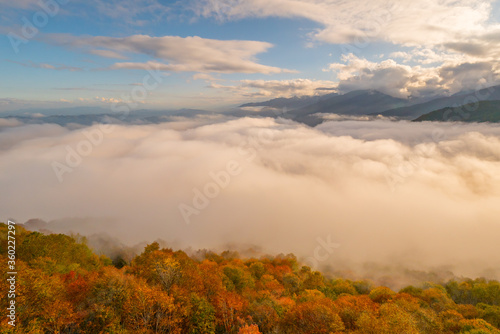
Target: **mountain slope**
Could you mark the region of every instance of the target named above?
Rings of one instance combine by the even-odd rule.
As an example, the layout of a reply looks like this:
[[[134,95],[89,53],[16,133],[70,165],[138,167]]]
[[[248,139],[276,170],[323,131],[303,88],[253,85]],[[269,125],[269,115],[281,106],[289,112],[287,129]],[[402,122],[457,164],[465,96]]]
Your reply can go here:
[[[289,98],[277,98],[266,101],[253,103],[247,103],[240,106],[240,108],[249,107],[259,107],[282,108],[295,109],[304,107],[320,101],[335,96],[339,95],[336,93],[330,93],[330,94],[314,96],[296,96]]]
[[[333,96],[308,106],[295,110],[289,113],[299,116],[303,116],[318,113],[332,113],[346,115],[365,115],[373,113],[380,112],[393,108],[408,105],[409,101],[402,99],[393,97],[374,90],[358,90],[342,95]]]
[[[342,95],[332,96],[326,99],[302,108],[292,110],[287,113],[288,117],[296,121],[304,123],[311,126],[315,126],[323,122],[323,118],[319,114],[333,114],[355,116],[366,115],[374,113],[379,113],[392,108],[409,105],[410,101],[393,97],[374,90],[361,90],[352,92]]]
[[[472,122],[500,122],[500,100],[495,100],[493,101],[482,101],[477,104],[468,104],[453,108],[443,108],[423,115],[414,120],[415,122],[430,121],[451,122],[449,121]]]
[[[447,107],[454,107],[464,105],[471,102],[489,100],[500,100],[500,86],[495,86],[472,92],[461,92],[448,97],[441,97],[424,103],[401,107],[385,111],[379,114],[388,117],[396,117],[410,119],[414,119],[425,114]]]

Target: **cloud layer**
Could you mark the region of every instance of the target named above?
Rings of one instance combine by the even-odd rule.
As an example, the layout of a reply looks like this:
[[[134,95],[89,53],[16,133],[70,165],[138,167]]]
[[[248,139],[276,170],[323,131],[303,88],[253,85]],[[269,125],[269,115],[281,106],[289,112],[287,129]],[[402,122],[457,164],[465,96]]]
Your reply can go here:
[[[0,211],[21,221],[36,217],[46,220],[64,218],[86,218],[107,220],[100,228],[128,242],[149,241],[160,238],[189,247],[221,247],[227,243],[260,245],[268,252],[294,252],[304,258],[313,257],[319,239],[330,235],[332,241],[341,245],[321,265],[361,264],[368,261],[382,263],[403,264],[407,267],[421,269],[447,265],[458,274],[479,275],[489,268],[495,268],[500,260],[498,253],[500,181],[500,126],[479,124],[459,125],[378,121],[368,122],[327,122],[315,130],[283,119],[190,119],[150,126],[116,126],[110,129],[97,125],[89,128],[72,130],[53,125],[37,125],[1,124],[0,139],[1,192]],[[61,184],[53,170],[54,162],[69,166],[72,172],[65,172]],[[194,210],[187,225],[179,205],[190,207]],[[82,153],[80,163],[70,156],[72,151]],[[209,203],[200,203],[199,193],[207,197]]]
[[[353,2],[338,0],[274,0],[270,1],[254,0],[224,0],[220,1],[200,0],[194,0],[192,8],[198,15],[208,17],[215,17],[220,20],[237,19],[252,17],[272,17],[305,18],[319,23],[322,27],[313,33],[314,39],[335,44],[350,43],[370,37],[398,44],[418,46],[423,45],[434,45],[454,41],[458,41],[463,37],[485,32],[486,24],[490,14],[492,1],[459,0],[455,1],[442,1],[426,0],[417,2],[409,0],[364,0]]]
[[[120,38],[101,36],[86,37],[82,36],[74,36],[66,34],[56,34],[46,37],[49,42],[61,45],[81,49],[100,56],[112,58],[124,58],[128,55],[137,54],[147,55],[155,59],[147,62],[122,62],[116,63],[109,68],[114,69],[145,69],[152,68],[164,71],[185,72],[248,73],[279,73],[286,70],[275,67],[260,64],[255,61],[255,56],[266,51],[273,46],[269,43],[257,41],[229,40],[222,40],[208,39],[195,36],[189,37],[170,36],[156,37],[145,35],[136,35]],[[156,59],[163,61],[159,63]]]

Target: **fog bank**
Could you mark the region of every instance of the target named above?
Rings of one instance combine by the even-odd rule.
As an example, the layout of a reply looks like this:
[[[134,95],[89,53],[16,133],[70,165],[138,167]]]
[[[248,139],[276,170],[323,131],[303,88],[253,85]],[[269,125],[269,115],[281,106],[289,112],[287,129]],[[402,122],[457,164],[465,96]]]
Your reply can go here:
[[[311,128],[286,120],[244,118],[228,120],[185,119],[157,125],[97,125],[81,129],[70,129],[54,125],[38,125],[0,124],[0,220],[14,218],[21,223],[31,218],[90,221],[79,228],[79,232],[94,233],[105,232],[129,244],[161,238],[180,247],[203,248],[220,248],[229,243],[260,246],[267,253],[294,253],[315,266],[359,266],[364,263],[401,264],[408,268],[423,270],[444,267],[459,275],[499,277],[500,193],[500,126],[487,124],[441,124],[380,121],[348,121],[330,122]]]

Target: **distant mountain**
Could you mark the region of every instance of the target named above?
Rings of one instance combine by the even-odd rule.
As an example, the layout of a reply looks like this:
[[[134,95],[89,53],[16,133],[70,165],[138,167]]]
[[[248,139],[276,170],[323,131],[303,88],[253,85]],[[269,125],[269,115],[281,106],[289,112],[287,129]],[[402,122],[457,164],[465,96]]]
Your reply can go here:
[[[13,111],[5,112],[0,113],[1,116],[18,116],[41,115],[47,116],[62,115],[87,115],[91,114],[96,115],[109,113],[112,111],[108,108],[109,109],[99,107],[87,106],[78,106],[80,107],[56,108],[39,108],[21,109]]]
[[[131,111],[130,114],[133,117],[145,117],[166,116],[190,117],[206,114],[214,114],[214,112],[200,109],[196,109],[182,108],[184,109],[168,110],[158,110],[144,109]]]
[[[355,116],[366,115],[376,113],[380,113],[386,110],[409,105],[411,101],[397,98],[387,95],[375,90],[358,90],[342,95],[333,96],[305,107],[293,110],[288,113],[288,117],[297,121],[313,126],[320,124],[323,120],[320,114],[333,114]]]
[[[270,100],[261,102],[251,103],[247,103],[240,106],[240,108],[251,107],[266,107],[280,109],[285,108],[291,110],[301,108],[338,95],[337,93],[331,93],[326,95],[314,96],[301,96],[299,97],[295,96],[291,98],[277,98]]]
[[[43,108],[21,109],[13,111],[5,112],[0,113],[1,117],[15,116],[16,117],[32,117],[55,116],[71,116],[75,117],[92,115],[97,116],[108,115],[117,118],[124,115],[124,113],[119,111],[115,112],[110,108],[106,108],[91,106],[78,106],[80,107],[58,108]],[[131,110],[127,115],[135,117],[139,116],[144,117],[149,116],[174,115],[181,115],[192,116],[193,114],[210,113],[204,110],[194,109],[188,109],[168,109],[159,110],[149,109]]]
[[[430,121],[437,121],[444,122],[448,121],[471,122],[500,122],[500,100],[495,100],[491,101],[481,101],[477,104],[468,104],[453,108],[447,107],[423,115],[414,120],[415,122]]]
[[[213,112],[203,110],[191,109],[182,109],[178,110],[163,111],[153,110],[141,110],[133,111],[127,114],[113,113],[109,113],[97,114],[86,114],[64,115],[51,115],[45,116],[31,115],[13,116],[1,117],[7,119],[15,119],[25,124],[57,124],[62,126],[66,126],[72,124],[87,126],[97,123],[111,123],[116,124],[120,123],[143,124],[156,124],[166,122],[178,117],[194,117],[200,115],[211,115]]]
[[[95,123],[115,123],[119,122],[117,119],[113,118],[108,115],[104,114],[86,114],[82,115],[61,115],[39,116],[9,116],[3,118],[10,119],[15,119],[25,124],[57,124],[62,126],[66,126],[70,124],[75,124],[80,125],[89,126]]]
[[[409,105],[409,101],[404,99],[397,98],[387,95],[375,90],[356,90],[343,95],[337,95],[329,97],[311,105],[292,111],[291,114],[302,116],[317,113],[333,113],[343,115],[365,115],[377,112],[381,112],[392,108]]]
[[[284,109],[286,110],[278,115],[284,117],[312,126],[316,126],[324,121],[322,114],[333,114],[353,116],[358,116],[376,113],[381,113],[387,110],[410,105],[411,101],[404,99],[396,98],[375,90],[360,90],[341,95],[335,93],[311,97],[312,96],[287,98],[279,98],[257,103],[249,103],[241,105],[240,108],[251,107],[265,107],[257,113],[261,116],[277,116],[276,109]],[[248,115],[248,111],[240,110],[240,112],[231,112],[235,116],[243,116]]]
[[[493,86],[493,87],[482,89],[478,91],[471,91],[461,92],[448,97],[442,97],[423,103],[402,107],[396,108],[379,113],[384,116],[391,117],[396,117],[406,119],[414,119],[427,113],[433,112],[433,111],[448,107],[457,107],[471,102],[491,100],[500,100],[500,86]]]

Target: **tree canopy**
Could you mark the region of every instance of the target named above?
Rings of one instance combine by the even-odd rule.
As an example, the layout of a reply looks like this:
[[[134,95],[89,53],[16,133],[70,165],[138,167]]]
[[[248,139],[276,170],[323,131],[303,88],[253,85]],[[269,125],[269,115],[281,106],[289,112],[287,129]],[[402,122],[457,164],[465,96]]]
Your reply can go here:
[[[206,251],[202,256],[190,257],[184,252],[160,247],[157,242],[150,244],[129,263],[113,264],[107,257],[95,255],[82,238],[58,234],[44,234],[26,231],[20,225],[17,229],[17,253],[16,265],[19,272],[17,286],[17,325],[12,329],[5,316],[0,323],[0,333],[155,333],[222,334],[289,333],[300,334],[333,333],[355,334],[428,333],[500,334],[500,282],[481,279],[454,280],[441,284],[430,283],[417,287],[410,286],[398,291],[366,281],[355,281],[339,278],[331,278],[300,264],[294,256],[282,256],[244,259],[233,252],[215,253]],[[1,266],[7,268],[6,225],[0,224]],[[7,306],[7,298],[1,298],[0,307],[5,310]],[[8,287],[2,283],[0,293],[6,295]]]

